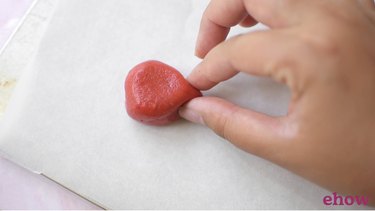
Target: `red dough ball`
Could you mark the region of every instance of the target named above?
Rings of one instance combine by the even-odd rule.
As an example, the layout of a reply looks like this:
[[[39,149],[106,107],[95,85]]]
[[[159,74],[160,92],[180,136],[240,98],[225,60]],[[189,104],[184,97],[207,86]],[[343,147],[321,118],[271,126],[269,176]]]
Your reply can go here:
[[[151,60],[139,64],[132,69],[128,74],[125,81],[126,109],[129,116],[136,120],[146,124],[155,125],[164,125],[179,119],[178,108],[186,102],[196,97],[202,96],[201,92],[188,83],[181,73],[174,68],[168,65],[158,61]]]

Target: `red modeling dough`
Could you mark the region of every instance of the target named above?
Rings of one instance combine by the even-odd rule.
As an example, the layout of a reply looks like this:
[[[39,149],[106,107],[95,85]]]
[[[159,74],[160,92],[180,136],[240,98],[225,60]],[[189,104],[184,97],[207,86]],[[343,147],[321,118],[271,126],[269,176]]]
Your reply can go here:
[[[178,108],[186,102],[196,97],[202,96],[201,92],[188,83],[181,73],[174,68],[161,62],[151,60],[139,64],[132,69],[128,74],[125,81],[126,108],[129,116],[136,120],[146,124],[157,125],[167,124],[178,119]]]

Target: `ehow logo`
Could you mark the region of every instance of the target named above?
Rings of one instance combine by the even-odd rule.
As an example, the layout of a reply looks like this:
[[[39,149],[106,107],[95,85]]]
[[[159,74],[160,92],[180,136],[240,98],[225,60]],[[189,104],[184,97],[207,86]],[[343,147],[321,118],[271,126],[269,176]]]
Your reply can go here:
[[[323,197],[323,203],[328,206],[346,205],[347,206],[356,205],[360,205],[365,206],[368,204],[369,198],[365,196],[360,196],[354,195],[356,196],[349,195],[345,196],[341,196],[334,192],[331,197],[330,195]]]

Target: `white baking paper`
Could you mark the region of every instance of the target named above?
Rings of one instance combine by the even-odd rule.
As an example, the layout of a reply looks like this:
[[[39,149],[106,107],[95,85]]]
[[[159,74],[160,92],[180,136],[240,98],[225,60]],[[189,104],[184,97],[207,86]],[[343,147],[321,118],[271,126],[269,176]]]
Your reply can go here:
[[[0,150],[13,160],[32,170],[40,172],[81,195],[107,208],[118,209],[264,209],[306,209],[325,208],[321,200],[328,192],[271,163],[239,150],[204,127],[183,121],[164,127],[145,126],[130,119],[125,112],[123,83],[128,71],[138,63],[151,59],[157,59],[177,68],[186,76],[199,61],[193,54],[200,18],[208,2],[195,0],[65,0],[60,2],[52,19],[33,63],[17,86],[15,94],[4,118],[0,132]],[[289,96],[287,88],[268,80],[241,74],[221,84],[205,94],[223,97],[240,105],[273,115],[281,115],[286,112]],[[231,35],[249,30],[237,27]],[[265,27],[257,26],[258,30]]]

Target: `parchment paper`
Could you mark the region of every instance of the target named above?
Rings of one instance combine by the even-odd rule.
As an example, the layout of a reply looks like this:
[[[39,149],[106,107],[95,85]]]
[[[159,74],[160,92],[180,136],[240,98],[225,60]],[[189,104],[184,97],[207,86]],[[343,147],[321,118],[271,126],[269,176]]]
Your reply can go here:
[[[208,2],[193,0],[106,0],[64,0],[59,3],[34,61],[16,88],[16,92],[5,115],[0,132],[0,150],[11,159],[34,171],[40,172],[70,189],[107,208],[138,209],[156,208],[161,209],[287,209],[324,208],[322,199],[328,192],[273,164],[239,150],[206,128],[183,121],[164,127],[145,126],[130,119],[125,112],[123,82],[128,71],[139,62],[150,59],[157,59],[177,68],[186,76],[199,61],[193,54],[201,15]],[[268,80],[241,74],[205,93],[222,97],[243,106],[273,115],[283,115],[286,111],[290,93],[285,87]],[[230,35],[249,31],[237,27]],[[261,25],[256,30],[265,29]]]

